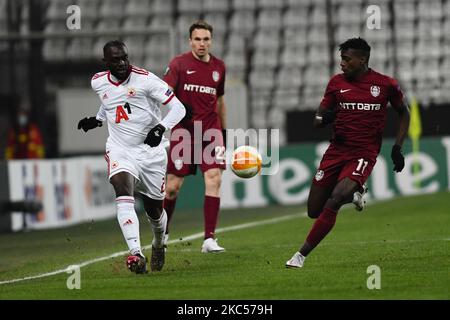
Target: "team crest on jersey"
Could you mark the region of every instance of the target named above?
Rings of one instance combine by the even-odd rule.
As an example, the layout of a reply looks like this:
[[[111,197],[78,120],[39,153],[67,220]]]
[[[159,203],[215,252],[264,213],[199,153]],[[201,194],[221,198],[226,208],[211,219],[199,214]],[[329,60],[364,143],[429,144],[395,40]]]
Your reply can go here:
[[[381,91],[379,86],[371,86],[370,91],[373,97],[377,97],[379,96]]]
[[[136,90],[133,88],[128,88],[128,91],[127,96],[132,97],[136,95]]]
[[[111,168],[114,169],[117,167],[119,166],[117,165],[119,165],[117,161],[113,161],[111,165]]]
[[[179,170],[183,167],[183,160],[181,159],[176,159],[174,162],[175,167],[178,171]]]
[[[215,71],[212,72],[212,77],[215,82],[218,82],[220,77],[220,76],[219,72]]]
[[[102,98],[103,100],[108,99],[108,95],[105,93]]]
[[[315,179],[316,181],[320,181],[323,177],[324,176],[324,172],[323,170],[319,170],[316,172]]]

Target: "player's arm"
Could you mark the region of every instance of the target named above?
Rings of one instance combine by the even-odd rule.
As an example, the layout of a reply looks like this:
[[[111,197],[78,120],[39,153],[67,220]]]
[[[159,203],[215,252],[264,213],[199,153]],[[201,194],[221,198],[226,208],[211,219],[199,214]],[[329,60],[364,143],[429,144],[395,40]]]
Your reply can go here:
[[[155,147],[159,145],[162,139],[164,133],[167,129],[171,129],[183,119],[186,113],[186,111],[182,103],[178,99],[174,94],[168,103],[166,103],[166,107],[170,110],[161,122],[151,129],[143,143],[150,145],[151,147]]]
[[[401,104],[396,106],[395,109],[397,112],[399,116],[400,124],[399,122],[399,127],[397,132],[395,144],[401,146],[402,146],[404,140],[407,134],[409,128],[410,118],[410,113],[409,108],[406,102],[404,101],[403,100]]]
[[[403,170],[405,164],[403,155],[401,151],[404,139],[405,138],[409,128],[410,116],[408,105],[404,98],[403,92],[401,91],[400,87],[395,79],[391,79],[391,94],[389,100],[392,106],[397,112],[399,116],[400,121],[398,129],[394,146],[392,148],[391,155],[394,165],[394,171],[399,172]]]
[[[97,127],[101,127],[102,126],[102,122],[106,120],[106,112],[103,107],[103,105],[101,105],[97,114],[95,117],[86,117],[82,119],[78,122],[78,130],[82,129],[86,132]]]
[[[314,117],[313,124],[315,127],[322,128],[333,122],[334,122],[336,116],[335,109],[336,101],[334,89],[334,78],[330,79],[319,107]]]
[[[159,145],[162,139],[163,134],[167,129],[171,129],[183,119],[186,114],[186,110],[183,104],[178,99],[171,88],[164,81],[153,75],[149,76],[149,97],[159,102],[165,107],[169,109],[169,111],[161,122],[151,129],[144,141],[144,143],[154,147]]]
[[[400,102],[393,106],[397,112],[399,116],[399,126],[397,131],[395,143],[392,148],[391,155],[394,165],[394,171],[399,172],[403,170],[405,164],[404,161],[404,157],[401,151],[404,140],[407,134],[409,128],[410,118],[410,114],[408,106],[406,102],[405,102],[403,98]]]
[[[320,106],[317,111],[314,118],[313,123],[314,127],[322,128],[326,126],[334,121],[336,116],[334,111],[322,106]]]

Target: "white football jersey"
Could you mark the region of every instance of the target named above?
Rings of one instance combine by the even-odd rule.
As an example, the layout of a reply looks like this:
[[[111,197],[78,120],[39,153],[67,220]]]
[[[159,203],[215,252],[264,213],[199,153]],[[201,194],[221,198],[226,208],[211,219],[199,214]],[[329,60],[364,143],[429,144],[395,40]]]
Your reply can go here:
[[[174,96],[174,94],[165,82],[149,71],[132,66],[132,70],[128,78],[123,81],[119,81],[108,71],[96,73],[91,80],[91,85],[93,89],[100,98],[101,104],[99,111],[96,118],[101,121],[107,121],[109,136],[106,144],[127,148],[132,148],[142,145],[149,131],[161,121],[161,116],[160,105],[166,105]]]

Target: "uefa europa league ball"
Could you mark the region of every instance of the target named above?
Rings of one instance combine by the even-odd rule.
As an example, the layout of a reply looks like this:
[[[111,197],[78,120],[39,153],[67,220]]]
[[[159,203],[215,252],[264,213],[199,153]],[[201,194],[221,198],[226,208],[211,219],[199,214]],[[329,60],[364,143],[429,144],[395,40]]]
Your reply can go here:
[[[238,176],[242,178],[250,178],[254,176],[261,171],[262,161],[261,156],[256,148],[249,146],[241,146],[235,149],[232,155],[231,168],[234,173]]]

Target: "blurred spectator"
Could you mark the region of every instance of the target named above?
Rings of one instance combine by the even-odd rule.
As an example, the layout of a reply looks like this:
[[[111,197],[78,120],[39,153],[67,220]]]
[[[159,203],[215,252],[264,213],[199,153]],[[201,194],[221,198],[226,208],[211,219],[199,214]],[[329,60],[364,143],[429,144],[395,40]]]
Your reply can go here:
[[[41,132],[37,125],[30,121],[29,114],[25,109],[19,109],[14,122],[8,130],[8,139],[5,153],[5,157],[7,160],[12,159],[37,159],[46,157]]]

